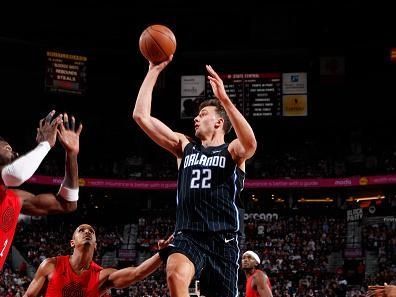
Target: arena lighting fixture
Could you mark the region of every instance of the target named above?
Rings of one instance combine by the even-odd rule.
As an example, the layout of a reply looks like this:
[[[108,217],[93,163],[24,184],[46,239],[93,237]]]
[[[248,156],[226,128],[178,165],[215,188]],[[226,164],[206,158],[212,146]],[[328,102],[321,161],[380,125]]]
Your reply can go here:
[[[300,203],[329,203],[334,202],[334,199],[329,197],[324,198],[312,199],[307,199],[302,197],[302,198],[297,201]]]
[[[354,200],[358,202],[362,201],[377,200],[383,199],[386,197],[383,195],[377,195],[379,196],[365,197],[357,197],[353,198]]]
[[[252,194],[251,196],[251,200],[254,202],[258,202],[259,199],[254,195],[256,194]]]
[[[285,202],[285,200],[279,197],[275,199],[274,202],[277,203],[281,203]]]
[[[350,202],[356,202],[363,201],[378,200],[383,199],[386,197],[383,195],[377,194],[379,195],[373,196],[367,196],[355,197],[351,196],[345,201]]]
[[[390,51],[390,58],[391,62],[395,63],[396,61],[396,48],[391,48]]]

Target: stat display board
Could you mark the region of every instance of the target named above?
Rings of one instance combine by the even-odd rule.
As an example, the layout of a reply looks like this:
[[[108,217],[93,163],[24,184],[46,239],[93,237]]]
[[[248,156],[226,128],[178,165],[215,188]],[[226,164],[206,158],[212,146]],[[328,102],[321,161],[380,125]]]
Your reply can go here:
[[[86,91],[86,79],[87,75],[86,71],[87,57],[79,55],[70,54],[56,51],[47,51],[46,54],[47,61],[46,62],[46,70],[45,87],[47,91],[58,93],[66,93],[80,95],[84,95]]]
[[[226,92],[234,104],[243,115],[248,118],[278,117],[285,116],[307,116],[307,78],[305,72],[285,73],[275,72],[269,73],[247,73],[219,74],[223,82]],[[181,118],[189,118],[197,112],[199,103],[206,99],[214,98],[213,92],[209,81],[202,76],[197,75],[183,76],[181,80]]]

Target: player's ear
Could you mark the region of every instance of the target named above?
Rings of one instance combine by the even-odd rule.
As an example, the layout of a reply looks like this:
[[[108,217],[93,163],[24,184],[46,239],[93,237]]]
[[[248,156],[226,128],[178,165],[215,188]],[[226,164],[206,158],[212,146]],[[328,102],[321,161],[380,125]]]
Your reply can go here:
[[[216,121],[215,126],[217,128],[221,127],[224,123],[224,119],[219,117]]]
[[[70,245],[73,249],[75,245],[75,242],[72,238],[72,240],[70,240]]]

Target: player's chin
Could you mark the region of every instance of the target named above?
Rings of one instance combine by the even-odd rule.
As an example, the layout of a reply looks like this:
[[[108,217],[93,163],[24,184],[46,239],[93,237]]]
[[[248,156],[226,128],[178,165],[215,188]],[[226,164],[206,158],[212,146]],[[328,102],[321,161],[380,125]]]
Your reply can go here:
[[[196,129],[195,132],[195,137],[200,138],[201,133],[200,133],[199,129]]]
[[[5,166],[11,163],[15,158],[12,158],[12,156],[8,157],[4,156],[0,156],[0,166]]]

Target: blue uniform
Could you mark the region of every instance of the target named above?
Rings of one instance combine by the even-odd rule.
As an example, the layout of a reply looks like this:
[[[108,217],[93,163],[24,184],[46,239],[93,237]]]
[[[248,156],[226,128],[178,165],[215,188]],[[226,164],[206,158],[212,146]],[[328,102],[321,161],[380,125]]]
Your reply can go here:
[[[239,254],[238,241],[238,233],[240,229],[239,211],[237,206],[237,202],[244,183],[245,173],[237,166],[228,150],[228,144],[206,148],[199,144],[189,143],[184,150],[183,157],[179,168],[177,194],[177,201],[175,239],[173,244],[170,248],[170,253],[178,252],[184,254],[194,263],[196,271],[196,278],[200,277],[202,271],[201,286],[201,293],[205,296],[238,296],[237,282]]]

